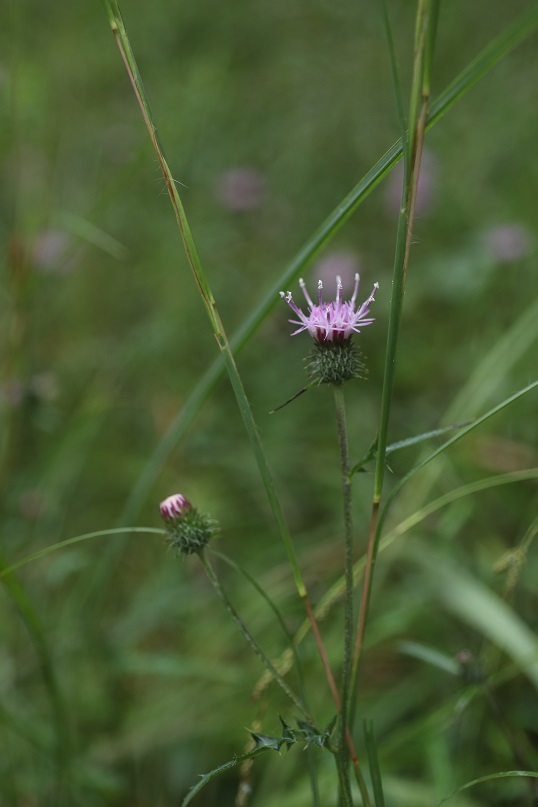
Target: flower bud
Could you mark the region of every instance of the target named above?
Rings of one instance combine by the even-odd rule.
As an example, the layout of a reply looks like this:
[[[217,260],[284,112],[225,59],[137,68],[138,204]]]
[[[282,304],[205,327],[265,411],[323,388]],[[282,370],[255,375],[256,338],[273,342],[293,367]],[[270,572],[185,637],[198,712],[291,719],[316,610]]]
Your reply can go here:
[[[211,539],[217,533],[217,524],[206,515],[199,512],[183,494],[175,494],[165,499],[160,505],[160,512],[168,534],[168,539],[172,545],[179,553],[186,554],[200,553]]]
[[[188,499],[181,494],[175,494],[168,497],[160,504],[160,510],[161,516],[165,522],[183,517],[192,506]]]

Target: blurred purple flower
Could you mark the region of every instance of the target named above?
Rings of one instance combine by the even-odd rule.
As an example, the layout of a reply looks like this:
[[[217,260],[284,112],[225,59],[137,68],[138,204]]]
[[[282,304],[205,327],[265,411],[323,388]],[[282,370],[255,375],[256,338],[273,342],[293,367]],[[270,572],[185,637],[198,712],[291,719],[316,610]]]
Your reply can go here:
[[[19,498],[19,511],[24,518],[31,520],[35,520],[41,517],[45,513],[47,508],[46,501],[43,495],[38,489],[24,491]]]
[[[23,380],[19,378],[15,378],[7,379],[4,384],[0,387],[0,397],[8,407],[16,408],[21,405],[24,400],[32,397],[43,402],[51,402],[57,398],[59,393],[58,384],[56,376],[51,372],[45,371],[34,375],[28,380]]]
[[[528,255],[532,247],[532,240],[530,234],[522,225],[512,223],[495,227],[486,231],[483,236],[483,242],[490,257],[500,263],[511,263],[520,260]]]
[[[8,407],[15,408],[21,405],[25,394],[25,386],[21,380],[17,378],[12,378],[6,380],[0,388],[0,397]]]
[[[37,270],[45,272],[64,274],[68,272],[71,267],[65,260],[69,239],[68,235],[64,231],[51,229],[43,231],[36,236],[33,246],[32,255],[34,265]]]
[[[318,305],[314,304],[307,291],[303,278],[299,282],[309,308],[309,314],[305,315],[297,306],[293,300],[291,292],[279,292],[299,319],[289,321],[300,326],[292,335],[308,330],[311,337],[317,342],[344,342],[350,338],[354,332],[360,332],[360,328],[373,323],[375,318],[369,317],[369,306],[379,285],[375,283],[371,294],[363,304],[356,310],[355,306],[359,284],[359,273],[355,277],[355,284],[353,294],[350,301],[342,302],[342,279],[337,275],[337,293],[335,301],[330,303],[324,303],[322,297],[323,282],[318,280]]]
[[[428,213],[434,207],[437,187],[438,161],[433,153],[425,149],[423,153],[416,197],[415,212],[420,215]],[[403,160],[398,164],[392,171],[388,179],[385,194],[385,202],[387,211],[392,214],[400,212],[403,184]]]
[[[59,391],[57,378],[53,372],[45,371],[36,374],[31,377],[29,385],[29,388],[36,397],[45,402],[52,402],[58,397]]]
[[[232,212],[244,212],[260,208],[265,200],[266,192],[266,184],[265,179],[261,173],[252,167],[235,167],[221,174],[217,180],[215,192],[216,199],[222,207]]]

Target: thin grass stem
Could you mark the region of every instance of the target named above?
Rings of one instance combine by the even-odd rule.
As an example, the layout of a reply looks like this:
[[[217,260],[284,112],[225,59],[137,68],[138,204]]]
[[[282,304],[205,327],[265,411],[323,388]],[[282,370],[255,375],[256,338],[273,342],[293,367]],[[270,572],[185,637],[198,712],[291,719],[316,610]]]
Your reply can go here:
[[[429,79],[431,64],[426,64],[433,56],[433,45],[437,13],[431,13],[436,0],[419,0],[417,10],[414,57],[407,144],[407,170],[404,175],[401,210],[399,219],[393,272],[392,297],[389,321],[381,406],[372,508],[366,563],[353,663],[352,682],[353,693],[356,693],[358,669],[363,647],[379,541],[379,532],[377,526],[385,469],[385,458],[388,440],[388,431],[395,376],[396,356],[409,259],[417,190],[423,145],[426,127],[429,98]],[[354,694],[353,705],[357,702]]]

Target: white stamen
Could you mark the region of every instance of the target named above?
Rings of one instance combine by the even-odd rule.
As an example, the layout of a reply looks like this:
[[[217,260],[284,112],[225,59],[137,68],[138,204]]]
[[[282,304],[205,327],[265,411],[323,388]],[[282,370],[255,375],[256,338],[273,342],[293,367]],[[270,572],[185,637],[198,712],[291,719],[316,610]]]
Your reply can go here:
[[[354,308],[355,303],[358,292],[360,278],[359,273],[355,273],[355,278],[354,276],[355,281],[353,294],[350,302],[351,308]]]
[[[340,276],[336,276],[337,285],[337,289],[336,302],[339,303],[341,302],[342,290],[343,286],[342,285],[342,281]]]
[[[299,282],[305,298],[307,302],[310,307],[310,309],[314,309],[314,305],[306,288],[305,281],[301,278],[300,277]]]

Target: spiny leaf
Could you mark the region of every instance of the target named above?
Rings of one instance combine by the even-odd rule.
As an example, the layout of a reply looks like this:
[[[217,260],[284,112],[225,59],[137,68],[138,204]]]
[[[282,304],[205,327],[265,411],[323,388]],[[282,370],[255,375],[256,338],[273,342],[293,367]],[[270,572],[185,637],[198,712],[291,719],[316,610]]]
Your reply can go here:
[[[336,715],[324,731],[320,732],[313,726],[305,721],[297,721],[298,731],[293,730],[281,716],[282,735],[278,737],[273,737],[254,732],[249,732],[255,744],[255,748],[242,755],[235,755],[232,759],[209,772],[200,776],[200,780],[191,788],[182,803],[181,807],[186,807],[198,792],[216,776],[247,760],[253,759],[265,751],[271,750],[279,752],[284,745],[288,748],[300,740],[306,740],[307,746],[314,745],[324,748],[328,746],[329,739],[336,723]]]
[[[282,736],[279,738],[272,737],[254,732],[250,732],[250,734],[255,743],[255,750],[267,749],[279,751],[284,744],[288,746],[294,744],[296,740],[294,736]]]
[[[306,742],[307,746],[312,745],[317,745],[321,748],[327,747],[337,719],[335,715],[325,730],[322,733],[309,723],[301,720],[297,720],[297,725],[300,731],[302,737]]]

